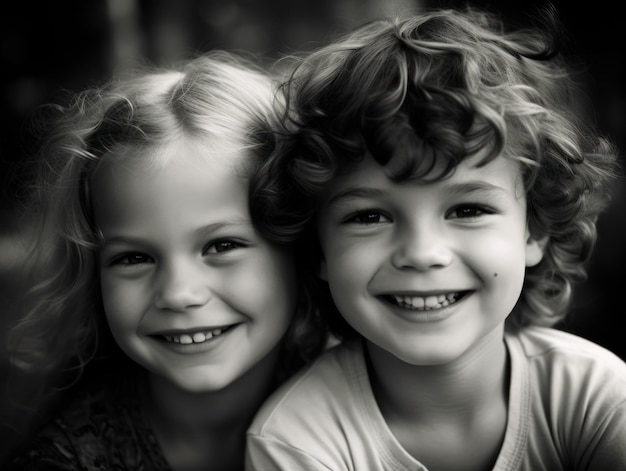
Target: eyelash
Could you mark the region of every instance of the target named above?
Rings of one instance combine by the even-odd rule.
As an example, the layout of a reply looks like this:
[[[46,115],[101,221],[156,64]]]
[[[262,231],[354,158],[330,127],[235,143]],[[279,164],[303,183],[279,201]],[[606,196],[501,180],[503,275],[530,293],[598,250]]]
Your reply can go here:
[[[232,240],[226,239],[215,241],[206,246],[204,250],[203,249],[203,254],[211,253],[216,254],[227,252],[240,248],[244,247],[244,245],[238,242]],[[220,247],[229,246],[230,248],[221,251],[217,248]],[[215,251],[210,250],[215,247]]]
[[[127,252],[113,258],[108,265],[112,266],[116,265],[129,266],[140,265],[148,263],[155,263],[154,258],[141,252]],[[244,245],[232,240],[224,239],[212,242],[203,248],[203,255],[215,255],[225,253],[240,248],[244,247]]]
[[[367,209],[365,210],[361,210],[351,214],[344,221],[344,223],[353,223],[366,225],[375,224],[379,224],[383,223],[392,222],[392,218],[384,214],[380,211],[375,209]],[[360,219],[365,217],[369,217],[369,220],[364,221],[360,220]],[[380,221],[381,218],[387,219],[387,221]],[[372,219],[378,219],[376,220],[370,220]]]
[[[493,209],[481,204],[468,203],[455,206],[446,213],[446,218],[465,219],[475,219],[485,215],[496,214]],[[376,209],[365,209],[353,213],[346,218],[343,223],[351,224],[351,223],[364,225],[379,224],[393,222],[393,218]],[[381,222],[381,218],[387,219]]]
[[[455,217],[459,219],[474,219],[484,215],[494,214],[496,212],[494,210],[483,205],[477,204],[463,204],[452,208],[451,210],[447,212],[446,217]],[[462,212],[466,214],[463,215],[458,215]],[[471,212],[471,215],[466,213]]]
[[[109,265],[113,266],[116,265],[130,266],[142,264],[147,263],[154,263],[154,259],[149,256],[139,252],[128,252],[115,257],[111,261]],[[141,261],[139,260],[141,257]]]

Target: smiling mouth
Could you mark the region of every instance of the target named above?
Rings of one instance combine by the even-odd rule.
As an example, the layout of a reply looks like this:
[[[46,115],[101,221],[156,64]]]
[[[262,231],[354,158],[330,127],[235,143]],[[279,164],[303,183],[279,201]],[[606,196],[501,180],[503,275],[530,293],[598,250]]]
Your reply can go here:
[[[188,333],[177,335],[163,335],[160,337],[164,339],[168,342],[185,345],[203,343],[207,341],[220,336],[229,331],[237,325],[237,324],[226,327],[213,329],[205,331],[200,331],[193,333]]]
[[[464,297],[468,293],[465,291],[460,292],[452,292],[444,294],[432,295],[423,297],[421,296],[397,295],[391,295],[383,296],[386,300],[399,307],[406,309],[420,311],[426,311],[444,308],[455,303]]]

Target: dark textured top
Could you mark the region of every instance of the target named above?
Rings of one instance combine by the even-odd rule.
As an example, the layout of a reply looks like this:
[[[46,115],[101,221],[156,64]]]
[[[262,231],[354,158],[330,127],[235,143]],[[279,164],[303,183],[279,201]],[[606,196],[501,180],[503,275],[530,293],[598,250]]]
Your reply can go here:
[[[117,470],[150,471],[171,470],[163,455],[153,431],[150,425],[142,413],[143,389],[135,376],[135,380],[119,379],[97,387],[89,387],[79,392],[58,417],[51,421],[33,437],[11,463],[9,469],[17,471],[48,470],[57,470],[108,471]]]

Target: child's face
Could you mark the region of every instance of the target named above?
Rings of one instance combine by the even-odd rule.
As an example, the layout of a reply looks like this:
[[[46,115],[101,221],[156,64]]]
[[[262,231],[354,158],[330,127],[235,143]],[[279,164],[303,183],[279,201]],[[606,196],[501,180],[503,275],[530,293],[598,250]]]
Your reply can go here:
[[[476,168],[477,157],[463,162],[451,178],[428,184],[410,182],[394,183],[386,176],[384,168],[368,157],[347,175],[339,177],[332,183],[320,210],[318,228],[323,256],[320,275],[328,282],[336,305],[347,321],[369,341],[406,362],[417,365],[445,364],[458,358],[497,329],[502,329],[521,292],[526,267],[538,264],[543,255],[541,244],[530,238],[526,223],[526,202],[518,163],[500,156],[484,167]]]
[[[227,148],[207,151],[187,143],[162,151],[176,157],[161,168],[118,165],[110,162],[97,171],[93,184],[93,199],[95,222],[102,232],[105,240],[100,255],[101,289],[106,316],[115,339],[129,357],[152,372],[191,392],[207,392],[223,388],[245,373],[275,347],[285,332],[294,312],[296,294],[295,271],[292,255],[268,243],[255,232],[248,211],[246,182],[237,175],[235,168],[246,157]],[[141,155],[129,155],[129,159],[142,159]]]

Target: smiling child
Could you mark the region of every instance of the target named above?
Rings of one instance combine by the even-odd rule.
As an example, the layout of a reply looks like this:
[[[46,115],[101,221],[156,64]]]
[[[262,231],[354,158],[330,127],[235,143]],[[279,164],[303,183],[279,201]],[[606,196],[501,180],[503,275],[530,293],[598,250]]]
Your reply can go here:
[[[25,375],[35,381],[50,378],[44,385],[67,390],[51,402],[45,394],[22,405],[41,413],[38,432],[17,451],[11,469],[115,470],[241,470],[244,465],[245,431],[258,407],[273,389],[324,346],[323,331],[313,324],[314,316],[300,301],[306,287],[299,280],[292,245],[260,235],[264,220],[250,217],[247,182],[273,148],[273,124],[280,105],[272,77],[248,59],[216,50],[169,68],[144,68],[120,74],[100,88],[85,91],[62,109],[43,154],[39,198],[34,200],[43,229],[34,254],[38,282],[27,300],[33,304],[13,331],[11,350],[16,375]]]
[[[607,204],[617,156],[614,147],[578,115],[569,72],[550,37],[558,37],[559,26],[553,11],[546,10],[544,29],[510,30],[494,14],[468,8],[424,11],[418,15],[371,22],[300,60],[285,87],[288,103],[287,133],[262,175],[274,177],[277,199],[271,211],[261,204],[251,207],[297,232],[303,243],[309,242],[310,263],[327,295],[319,300],[321,311],[343,341],[275,393],[260,411],[248,432],[247,470],[267,470],[533,470],[626,469],[626,364],[610,351],[552,327],[566,315],[574,285],[585,278],[585,266],[595,241],[597,217]],[[261,194],[273,185],[262,179]]]

